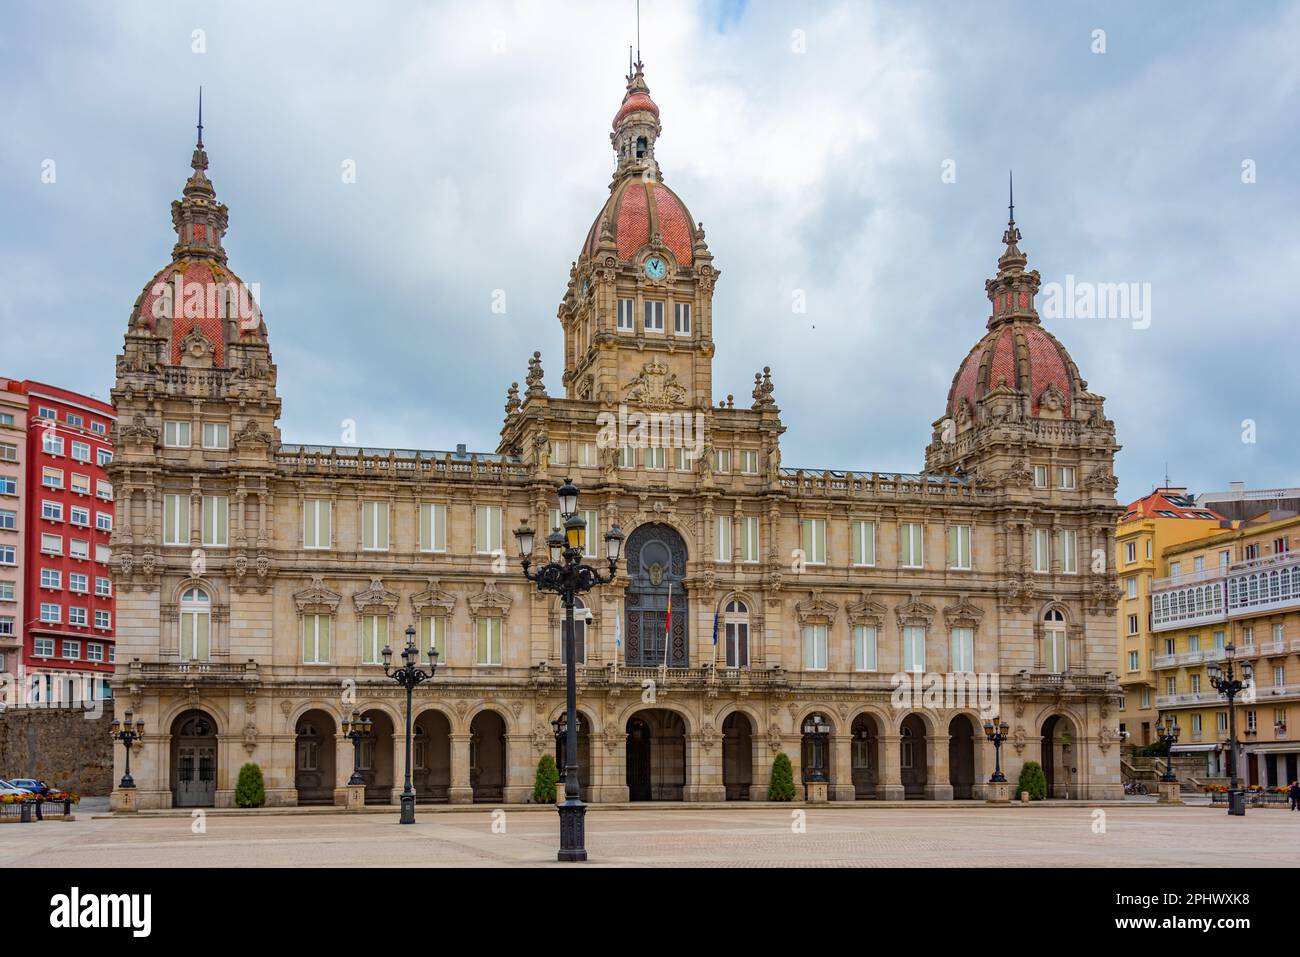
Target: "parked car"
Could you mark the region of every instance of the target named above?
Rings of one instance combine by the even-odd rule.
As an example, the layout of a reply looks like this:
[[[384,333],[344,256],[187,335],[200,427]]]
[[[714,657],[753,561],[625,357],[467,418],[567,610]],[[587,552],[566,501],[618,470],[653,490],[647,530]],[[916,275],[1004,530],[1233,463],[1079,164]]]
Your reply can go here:
[[[17,787],[6,781],[0,778],[0,796],[6,796],[13,795],[15,796],[28,795],[32,793],[26,789]]]
[[[52,793],[52,789],[44,782],[38,779],[18,778],[10,779],[9,784],[14,787],[39,795],[43,797],[47,797]]]

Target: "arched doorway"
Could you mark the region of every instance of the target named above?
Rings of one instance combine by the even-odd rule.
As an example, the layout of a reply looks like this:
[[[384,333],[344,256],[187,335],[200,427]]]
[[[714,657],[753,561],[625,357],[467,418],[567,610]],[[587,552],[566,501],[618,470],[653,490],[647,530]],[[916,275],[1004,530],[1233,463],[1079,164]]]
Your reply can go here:
[[[298,720],[295,731],[295,785],[300,805],[333,804],[336,781],[335,770],[335,721],[331,715],[321,709],[313,709],[303,714]]]
[[[592,770],[591,759],[591,750],[590,721],[580,710],[577,714],[577,758],[579,789],[579,798],[584,802],[588,801]],[[563,780],[567,758],[567,735],[563,735],[559,742],[559,759],[557,763],[562,781],[557,785],[563,794]],[[561,712],[559,716],[563,716],[565,712]]]
[[[683,801],[686,780],[685,737],[686,729],[682,718],[674,712],[663,709],[651,709],[635,713],[627,723],[627,780],[630,801]]]
[[[975,729],[969,716],[957,715],[951,720],[948,731],[949,735],[949,776],[954,799],[973,799],[975,779]]]
[[[928,744],[924,721],[917,714],[910,714],[903,720],[900,731],[900,766],[901,776],[905,799],[919,799],[924,797],[927,780],[927,766]]]
[[[801,735],[801,775],[803,784],[816,780],[834,784],[831,736],[834,732],[834,728],[826,712],[813,712],[805,717],[800,723],[799,728]],[[815,727],[822,728],[820,732],[809,730]]]
[[[363,716],[372,722],[371,734],[360,742],[359,767],[365,785],[365,803],[370,804],[391,804],[394,784],[393,749],[393,722],[386,712],[377,709],[364,712]]]
[[[872,716],[864,713],[857,716],[851,725],[852,753],[852,779],[856,800],[877,798],[879,779],[879,729],[876,719]]]
[[[1054,714],[1045,719],[1041,732],[1041,761],[1047,785],[1047,797],[1067,799],[1077,797],[1077,743],[1073,722],[1064,715]]]
[[[173,805],[177,807],[214,807],[217,770],[217,748],[216,723],[205,711],[191,710],[183,713],[174,720],[171,730],[171,754]]]
[[[631,582],[625,593],[625,616],[626,621],[625,662],[628,666],[660,666],[666,662],[669,667],[688,667],[689,599],[683,581],[686,572],[687,548],[680,535],[667,524],[651,523],[639,527],[629,536],[626,549],[628,572]],[[671,596],[671,635],[666,635],[666,621]]]
[[[448,801],[450,782],[450,726],[447,717],[437,710],[427,710],[416,718],[413,728],[412,759],[412,779],[416,794],[417,803],[444,803]]]
[[[751,787],[753,783],[753,725],[748,716],[736,710],[727,716],[723,724],[722,754],[723,766],[723,779],[726,800],[749,800]]]
[[[505,722],[500,715],[489,709],[478,713],[471,722],[470,757],[470,782],[473,794],[473,801],[477,803],[495,803],[503,801],[506,776]]]

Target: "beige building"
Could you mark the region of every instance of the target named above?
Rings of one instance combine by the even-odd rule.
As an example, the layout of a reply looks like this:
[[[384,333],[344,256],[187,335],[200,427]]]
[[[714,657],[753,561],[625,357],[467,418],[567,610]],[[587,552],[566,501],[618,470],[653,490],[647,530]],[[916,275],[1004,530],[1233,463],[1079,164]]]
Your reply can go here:
[[[1300,726],[1300,531],[1300,518],[1290,511],[1281,516],[1266,513],[1220,534],[1164,549],[1160,575],[1151,588],[1152,625],[1158,645],[1154,663],[1158,711],[1173,718],[1182,730],[1174,754],[1202,756],[1206,776],[1219,777],[1229,774],[1228,744],[1230,724],[1226,700],[1210,684],[1207,667],[1224,660],[1228,644],[1234,645],[1236,659],[1252,663],[1255,682],[1236,701],[1236,730],[1239,743],[1239,776],[1249,785],[1274,786],[1297,780],[1300,745],[1290,729]]]
[[[353,769],[352,747],[338,727],[356,709],[376,723],[359,756],[369,801],[393,802],[402,785],[404,696],[376,662],[409,624],[442,655],[436,678],[415,691],[414,779],[420,801],[526,801],[564,699],[557,603],[523,581],[510,532],[525,519],[537,530],[554,527],[555,489],[568,475],[580,486],[591,546],[614,524],[628,535],[617,582],[587,594],[577,653],[583,797],[593,801],[764,799],[774,755],[784,752],[806,773],[804,720],[819,713],[828,724],[831,799],[981,797],[994,760],[980,721],[999,713],[1013,729],[1002,759],[1012,781],[1025,760],[1043,761],[1057,796],[1119,796],[1114,549],[1114,426],[1061,345],[1042,327],[1033,302],[1038,285],[1009,222],[989,297],[987,331],[960,366],[917,475],[793,468],[781,462],[782,423],[771,371],[756,372],[749,402],[714,398],[714,346],[742,335],[734,318],[711,312],[718,272],[702,228],[662,180],[654,154],[661,121],[638,64],[612,126],[616,168],[609,196],[582,242],[558,311],[566,346],[558,390],[533,352],[523,389],[509,387],[499,447],[490,453],[311,447],[284,443],[277,426],[281,403],[262,316],[238,302],[223,246],[228,211],[215,198],[201,141],[172,221],[178,235],[171,262],[149,282],[133,310],[113,394],[120,415],[113,475],[120,513],[113,544],[119,594],[116,706],[143,716],[148,734],[132,760],[139,807],[230,803],[240,764],[261,764],[272,804],[331,802]]]

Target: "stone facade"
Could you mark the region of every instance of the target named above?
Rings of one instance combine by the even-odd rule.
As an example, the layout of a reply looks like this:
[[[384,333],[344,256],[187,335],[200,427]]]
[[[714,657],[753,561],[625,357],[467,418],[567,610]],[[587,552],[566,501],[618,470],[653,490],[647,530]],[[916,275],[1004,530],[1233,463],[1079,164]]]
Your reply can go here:
[[[999,712],[1014,730],[1002,758],[1011,780],[1025,760],[1046,760],[1059,796],[1102,798],[1121,794],[1115,730],[1115,577],[1107,562],[1114,523],[1114,429],[1066,355],[1040,328],[1031,301],[1037,283],[1011,238],[990,291],[996,363],[959,375],[920,474],[828,472],[781,465],[782,422],[770,369],[756,373],[750,403],[713,399],[715,269],[702,227],[663,183],[653,152],[660,117],[637,64],[610,136],[618,159],[611,192],[575,260],[558,314],[566,338],[562,396],[548,392],[540,354],[532,353],[523,389],[509,387],[500,444],[492,454],[286,445],[276,427],[281,401],[261,315],[209,290],[231,279],[221,244],[227,210],[216,202],[200,142],[183,200],[174,205],[175,261],[156,276],[134,307],[113,395],[120,415],[113,475],[120,511],[113,552],[119,590],[117,702],[143,716],[148,734],[133,763],[140,807],[232,802],[236,769],[249,759],[262,765],[271,803],[342,801],[354,754],[338,727],[355,709],[377,722],[360,755],[368,801],[393,802],[403,783],[405,698],[373,660],[385,642],[400,648],[408,622],[442,656],[436,677],[415,691],[415,781],[420,800],[528,801],[538,757],[551,750],[564,688],[558,604],[523,580],[509,532],[523,521],[542,531],[555,527],[555,489],[569,475],[580,486],[591,546],[615,524],[629,536],[616,583],[587,594],[578,675],[582,785],[589,801],[763,799],[774,755],[788,753],[799,777],[815,762],[827,771],[829,799],[981,797],[994,759],[979,722]],[[944,682],[958,672],[998,685],[991,701],[895,693],[905,664]],[[1041,571],[1030,560],[1030,533],[1045,528],[1056,545]],[[1072,468],[1080,480],[1034,487],[1033,466]],[[804,738],[802,724],[816,713],[829,725],[829,740]],[[178,277],[201,293],[181,319]],[[1002,292],[1015,291],[1014,317],[1002,315]]]
[[[112,717],[108,710],[91,712],[78,708],[9,708],[0,715],[0,779],[35,777],[45,781],[53,787],[74,792],[82,796],[106,796],[112,789],[113,754],[109,728]]]

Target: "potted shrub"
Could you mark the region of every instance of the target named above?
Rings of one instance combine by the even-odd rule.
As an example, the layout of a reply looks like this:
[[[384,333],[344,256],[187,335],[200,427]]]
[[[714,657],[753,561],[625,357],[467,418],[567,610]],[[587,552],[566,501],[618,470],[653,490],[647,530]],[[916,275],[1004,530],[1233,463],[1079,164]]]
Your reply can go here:
[[[237,780],[235,792],[235,802],[238,807],[247,808],[261,807],[265,804],[266,796],[263,776],[260,766],[255,763],[246,763],[241,767]]]
[[[770,801],[788,802],[795,800],[796,792],[791,761],[785,753],[778,753],[773,763],[770,779],[768,797]]]
[[[559,778],[559,772],[553,756],[548,753],[543,755],[539,761],[536,771],[533,792],[533,801],[540,804],[553,803],[557,800],[557,785]]]
[[[1017,787],[1017,792],[1028,792],[1031,800],[1044,800],[1047,796],[1047,784],[1045,774],[1041,765],[1034,761],[1028,761],[1022,766],[1019,777]]]

